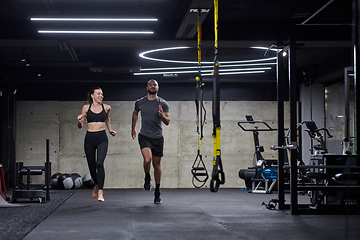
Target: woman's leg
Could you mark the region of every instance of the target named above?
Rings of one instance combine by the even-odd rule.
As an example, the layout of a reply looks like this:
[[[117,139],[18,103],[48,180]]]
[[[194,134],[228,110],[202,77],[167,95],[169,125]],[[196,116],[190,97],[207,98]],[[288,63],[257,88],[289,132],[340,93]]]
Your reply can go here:
[[[104,163],[106,156],[108,148],[108,142],[107,140],[100,143],[97,149],[97,163],[96,161],[97,174],[99,189],[103,189],[105,177]]]
[[[87,133],[85,139],[84,144],[84,148],[88,165],[90,173],[91,176],[95,184],[95,187],[93,191],[92,196],[94,198],[96,198],[98,194],[98,185],[96,169],[96,161],[95,157],[96,153],[96,149],[94,146],[94,140],[95,140],[92,135]]]
[[[108,148],[108,141],[106,136],[106,139],[99,144],[97,148],[97,163],[96,163],[98,182],[99,189],[98,196],[98,200],[102,202],[104,201],[103,193],[103,189],[105,178],[105,174],[104,163],[106,156]]]

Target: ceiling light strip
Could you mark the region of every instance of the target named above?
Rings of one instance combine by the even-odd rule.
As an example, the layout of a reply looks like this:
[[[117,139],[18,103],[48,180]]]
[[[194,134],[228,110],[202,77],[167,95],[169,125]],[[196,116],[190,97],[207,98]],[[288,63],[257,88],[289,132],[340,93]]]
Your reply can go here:
[[[255,59],[251,60],[247,60],[233,61],[225,61],[219,63],[221,64],[229,64],[244,63],[257,62],[268,61],[275,60],[278,58],[276,57],[271,57],[271,58]],[[212,63],[213,65],[213,62]]]
[[[178,74],[182,73],[180,74],[191,73],[195,73],[199,72],[195,70],[193,71],[183,71],[167,72],[148,72],[138,73],[134,73],[134,75],[156,75],[160,74],[158,75],[167,74]],[[210,71],[206,71],[208,72],[212,72],[212,70],[208,70]]]
[[[251,47],[249,48],[264,50],[268,50],[277,52],[281,50],[281,49],[274,48],[264,47]]]
[[[262,73],[266,72],[264,71],[250,71],[248,72],[233,72],[219,73],[219,75],[234,75],[247,74]],[[211,76],[214,74],[210,73],[212,74],[202,74],[202,76]]]
[[[270,67],[264,67],[262,68],[254,68],[238,69],[221,69],[218,71],[223,72],[227,72],[238,71],[242,71],[257,70],[269,70],[272,68]]]
[[[149,31],[64,31],[46,30],[39,30],[38,33],[55,34],[152,34],[155,32]]]
[[[134,75],[155,75],[160,74],[158,75],[167,74],[179,74],[194,73],[198,73],[197,69],[193,71],[179,71],[161,72],[150,72],[134,73]],[[220,68],[220,72],[232,72],[236,71],[237,72],[242,72],[244,71],[249,72],[250,70],[268,70],[272,68],[270,67],[265,67],[263,68],[255,68],[237,69],[227,69],[221,70]],[[213,71],[213,69],[209,70],[202,71],[202,73],[212,73]],[[263,72],[265,71],[261,71]]]
[[[175,70],[190,69],[197,69],[200,67],[196,66],[190,66],[188,67],[177,67],[161,68],[154,68],[140,69],[140,71],[151,71],[166,70]],[[213,66],[202,66],[202,68],[213,68]]]
[[[234,64],[226,65],[224,64],[220,65],[220,68],[225,67],[235,67],[250,66],[257,66],[272,65],[276,65],[276,62],[272,63],[257,63],[241,64]]]
[[[167,70],[174,70],[191,69],[197,69],[200,67],[196,66],[190,66],[188,67],[178,67],[160,68],[154,68],[140,69],[140,71],[150,71]],[[257,66],[272,65],[276,65],[276,63],[253,63],[251,64],[239,64],[223,65],[225,64],[221,65],[220,64],[220,68],[234,67],[251,66]],[[213,68],[213,66],[202,66],[202,68]]]
[[[145,19],[135,18],[31,18],[31,21],[158,21],[158,19],[154,18]]]

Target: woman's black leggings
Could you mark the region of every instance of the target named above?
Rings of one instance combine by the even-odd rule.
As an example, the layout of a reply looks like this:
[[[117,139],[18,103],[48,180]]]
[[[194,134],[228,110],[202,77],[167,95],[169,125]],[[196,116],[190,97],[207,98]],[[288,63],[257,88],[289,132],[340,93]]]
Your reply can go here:
[[[97,132],[87,132],[85,136],[84,147],[85,152],[91,176],[96,184],[98,184],[99,189],[103,189],[105,177],[104,162],[107,153],[108,147],[108,139],[105,130]]]

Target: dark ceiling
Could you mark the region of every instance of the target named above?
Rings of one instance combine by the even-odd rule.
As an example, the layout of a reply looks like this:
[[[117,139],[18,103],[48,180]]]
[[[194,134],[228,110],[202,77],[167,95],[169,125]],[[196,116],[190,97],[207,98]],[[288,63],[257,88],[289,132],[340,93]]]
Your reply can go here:
[[[143,81],[152,77],[165,81],[195,81],[196,72],[171,74],[175,70],[167,70],[170,74],[146,75],[133,75],[145,69],[192,66],[197,72],[197,38],[196,29],[198,14],[193,10],[200,9],[209,9],[201,13],[202,29],[202,62],[212,62],[214,58],[214,15],[213,0],[56,0],[1,0],[0,5],[0,76],[2,81],[33,82],[90,82],[94,81],[113,82],[122,82]],[[266,50],[249,48],[255,46],[266,47],[281,42],[283,46],[287,45],[290,29],[294,25],[298,45],[297,58],[297,71],[313,73],[314,81],[331,82],[342,78],[344,68],[352,64],[352,0],[340,0],[219,0],[218,35],[219,43],[218,56],[219,62],[253,60],[274,57],[276,52],[271,51],[264,57]],[[222,75],[219,80],[231,82],[274,82],[276,78],[274,65],[269,65],[270,69],[260,74]],[[30,21],[34,18],[155,18],[159,21],[145,22]],[[40,30],[131,31],[153,31],[153,34],[53,34],[37,33]],[[138,56],[141,52],[163,48],[188,46],[191,48],[151,53],[147,57],[183,61],[190,61],[193,63],[169,63],[143,59]],[[211,80],[211,76],[204,76],[204,80]],[[265,62],[276,62],[267,60]]]

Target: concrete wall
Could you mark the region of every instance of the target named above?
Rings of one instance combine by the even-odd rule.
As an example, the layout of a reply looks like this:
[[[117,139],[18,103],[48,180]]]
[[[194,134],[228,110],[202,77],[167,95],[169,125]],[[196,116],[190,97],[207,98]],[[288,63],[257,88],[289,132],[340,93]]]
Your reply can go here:
[[[16,152],[17,162],[23,162],[27,166],[44,164],[46,153],[45,149],[46,139],[50,139],[50,159],[52,166],[52,174],[57,172],[66,173],[76,172],[83,176],[88,172],[83,146],[86,127],[80,130],[77,127],[77,122],[76,118],[80,112],[84,102],[18,101],[17,106],[17,131]],[[221,145],[223,166],[226,176],[226,182],[222,187],[244,187],[244,182],[238,176],[239,170],[253,165],[254,146],[252,132],[244,132],[238,127],[237,122],[245,119],[245,114],[252,114],[254,119],[266,121],[272,128],[277,128],[277,102],[242,101],[238,102],[221,102]],[[169,101],[171,121],[170,126],[164,126],[165,149],[162,164],[162,188],[192,188],[192,176],[190,170],[197,153],[197,142],[195,105],[193,101]],[[144,176],[142,164],[142,158],[137,139],[133,140],[131,136],[131,117],[135,102],[126,101],[122,102],[115,101],[106,103],[111,105],[112,109],[110,115],[112,127],[118,134],[114,137],[108,134],[109,142],[109,148],[105,163],[106,178],[105,183],[105,188],[142,188]],[[207,121],[204,129],[203,158],[210,174],[212,170],[213,143],[212,134],[212,102],[205,102],[207,113]],[[277,132],[260,132],[260,143],[265,149],[264,158],[277,158],[276,152],[270,150],[271,145],[277,144]],[[33,182],[43,181],[43,176],[33,177]],[[140,131],[140,118],[137,125],[137,131]],[[288,114],[288,105],[286,105],[285,113]],[[209,180],[205,186],[209,187]]]

